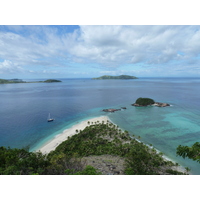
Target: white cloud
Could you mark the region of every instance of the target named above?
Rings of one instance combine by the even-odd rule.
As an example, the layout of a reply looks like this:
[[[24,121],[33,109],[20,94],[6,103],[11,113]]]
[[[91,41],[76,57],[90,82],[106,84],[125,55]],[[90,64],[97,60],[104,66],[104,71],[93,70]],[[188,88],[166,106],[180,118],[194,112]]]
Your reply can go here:
[[[10,74],[19,73],[23,72],[23,69],[15,63],[13,63],[13,62],[9,60],[6,60],[1,63],[0,64],[0,74],[7,73],[12,73]]]
[[[50,63],[58,65],[60,64],[58,62],[54,63],[54,59],[51,58],[53,58],[61,56],[61,57],[65,55],[65,52],[62,51],[66,49],[62,43],[62,40],[50,29],[37,28],[37,25],[35,31],[31,33],[27,36],[26,35],[24,36],[16,33],[8,32],[0,32],[0,45],[1,43],[0,52],[0,58],[4,59],[5,60],[12,60],[12,61],[24,66],[32,64],[37,65],[49,65],[49,62]]]
[[[70,46],[69,52],[74,56],[84,58],[90,61],[96,62],[108,66],[118,66],[123,63],[137,63],[142,62],[150,64],[161,64],[168,63],[171,61],[183,59],[187,60],[194,56],[199,54],[200,46],[199,40],[200,35],[198,30],[195,34],[194,29],[199,29],[199,27],[187,26],[81,26],[80,33],[73,42],[73,46]],[[178,50],[184,52],[186,56],[181,57],[177,54]]]
[[[59,28],[44,26],[9,26],[7,31],[0,31],[0,59],[4,60],[0,65],[1,74],[6,71],[12,73],[20,70],[25,72],[40,71],[44,70],[54,72],[58,70],[48,68],[68,67],[74,63],[79,63],[88,68],[85,64],[92,63],[96,63],[103,68],[101,71],[109,71],[112,73],[111,67],[115,69],[127,64],[132,64],[133,68],[136,64],[142,63],[144,68],[150,66],[157,66],[160,71],[161,68],[166,69],[165,65],[170,66],[176,67],[175,63],[183,64],[189,68],[191,63],[195,66],[199,65],[200,43],[200,26],[82,26],[73,32],[59,32]],[[36,66],[41,67],[45,67],[45,69],[38,70]]]

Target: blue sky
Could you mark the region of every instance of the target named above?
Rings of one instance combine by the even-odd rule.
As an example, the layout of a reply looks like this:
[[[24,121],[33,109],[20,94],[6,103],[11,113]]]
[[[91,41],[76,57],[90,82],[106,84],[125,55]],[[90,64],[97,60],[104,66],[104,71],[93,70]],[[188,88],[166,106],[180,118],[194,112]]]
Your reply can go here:
[[[156,25],[152,26],[148,25],[130,25],[126,26],[110,25],[96,25],[80,26],[66,25],[44,26],[40,25],[20,26],[16,25],[12,26],[8,26],[0,25],[0,78],[20,78],[24,79],[29,78],[67,78],[96,77],[104,75],[117,75],[124,74],[142,77],[200,77],[200,26],[180,26]]]

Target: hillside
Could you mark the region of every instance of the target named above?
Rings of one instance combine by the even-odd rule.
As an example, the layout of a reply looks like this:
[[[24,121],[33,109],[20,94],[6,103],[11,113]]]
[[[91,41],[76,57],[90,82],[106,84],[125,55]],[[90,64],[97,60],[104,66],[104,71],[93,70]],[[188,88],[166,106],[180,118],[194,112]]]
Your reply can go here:
[[[25,81],[23,81],[20,79],[9,79],[11,80],[4,79],[0,79],[0,84],[13,83],[25,83]]]
[[[96,80],[111,79],[137,79],[137,77],[133,76],[125,75],[115,76],[106,75],[96,78],[92,78]]]
[[[43,82],[47,83],[60,82],[62,82],[60,80],[50,79],[46,80]]]
[[[50,83],[57,82],[61,82],[63,81],[53,79],[49,79],[44,81],[41,81],[27,82],[20,79],[0,79],[0,84],[4,84],[15,83]]]
[[[21,175],[25,174],[29,175],[33,174],[44,175],[98,175],[102,174],[109,175],[133,175],[180,174],[185,174],[176,170],[177,165],[169,161],[163,159],[162,153],[158,153],[154,148],[150,148],[144,144],[129,136],[128,131],[123,131],[109,121],[100,123],[98,121],[92,124],[88,121],[88,126],[83,130],[76,130],[77,134],[70,137],[59,145],[55,150],[46,155],[39,152],[30,152],[26,149],[13,149],[2,147],[0,147],[1,162],[0,165],[0,175],[18,174]]]

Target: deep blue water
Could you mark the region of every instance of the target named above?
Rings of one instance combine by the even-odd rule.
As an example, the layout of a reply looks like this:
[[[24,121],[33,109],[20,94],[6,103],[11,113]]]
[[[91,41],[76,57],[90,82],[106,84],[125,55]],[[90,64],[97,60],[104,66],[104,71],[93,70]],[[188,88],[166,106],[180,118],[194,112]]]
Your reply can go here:
[[[0,84],[0,146],[7,146],[19,148],[29,146],[31,151],[39,147],[43,143],[72,125],[87,118],[103,115],[108,115],[113,122],[118,124],[123,129],[128,130],[130,134],[140,136],[142,141],[148,144],[151,144],[170,158],[178,162],[185,167],[190,167],[193,174],[200,174],[200,164],[190,160],[181,158],[176,156],[176,149],[179,144],[184,145],[191,145],[195,142],[200,142],[200,96],[199,92],[200,84],[200,78],[142,78],[134,80],[103,80],[81,79],[63,79],[61,83],[39,83],[17,84]],[[153,107],[137,108],[130,105],[139,97],[149,97],[161,102],[167,102],[173,106],[163,108]],[[105,113],[100,110],[107,108],[119,108],[126,105],[126,110],[120,111],[113,113]],[[48,113],[57,120],[51,123],[47,122]]]

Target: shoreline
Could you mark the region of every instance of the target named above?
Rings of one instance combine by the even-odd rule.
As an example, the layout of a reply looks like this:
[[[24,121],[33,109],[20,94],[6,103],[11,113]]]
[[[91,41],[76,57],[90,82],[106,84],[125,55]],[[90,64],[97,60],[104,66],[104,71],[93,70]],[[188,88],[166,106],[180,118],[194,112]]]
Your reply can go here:
[[[110,121],[109,117],[107,116],[99,116],[101,117],[96,117],[79,122],[71,127],[67,129],[66,129],[61,133],[57,135],[49,141],[46,143],[42,145],[42,146],[35,150],[35,152],[39,152],[39,151],[43,153],[43,154],[47,154],[51,151],[55,150],[57,146],[63,142],[64,141],[68,139],[68,137],[72,136],[79,133],[76,132],[76,130],[82,130],[87,126],[89,126],[88,122],[89,120],[90,124],[94,123],[98,121],[99,121],[100,124],[102,121],[107,122],[107,120]]]
[[[137,141],[137,142],[142,143],[147,146],[147,147],[151,149],[154,148],[159,155],[160,152],[162,152],[153,146],[154,145],[150,146],[149,144],[145,143],[137,138],[138,137],[133,137],[129,132],[129,136]],[[180,165],[176,166],[172,166],[172,169],[175,170],[176,170],[180,172],[185,173],[185,171],[186,171],[184,166],[183,166],[178,163]],[[169,157],[163,153],[162,158],[166,161],[170,161],[175,164],[177,163],[177,162]],[[114,123],[110,118],[109,120],[110,122],[115,125],[118,126],[116,123]],[[119,128],[123,131],[125,131],[125,129],[122,129],[120,126]],[[192,173],[190,172],[187,173],[190,175],[192,175]]]
[[[42,146],[35,150],[35,152],[42,152],[43,154],[47,154],[56,149],[56,147],[64,141],[68,139],[68,137],[70,137],[76,134],[78,134],[79,133],[75,131],[78,130],[82,130],[86,127],[92,124],[96,124],[94,123],[97,122],[102,123],[103,120],[105,123],[108,121],[116,125],[107,115],[103,115],[103,116],[91,118],[81,121],[67,129],[65,129],[62,133],[58,133],[60,134],[53,136],[55,137],[51,139],[44,144]],[[179,165],[180,166],[174,166],[173,169],[181,172],[185,172],[185,168],[183,166]],[[171,159],[164,154],[163,153],[162,157],[164,160],[174,162],[172,163],[176,163],[176,161]],[[147,144],[144,143],[138,139],[134,137],[132,138],[136,139],[139,142],[141,142],[150,148],[152,148],[154,147]],[[160,152],[159,150],[155,148],[158,154]],[[89,124],[88,125],[88,120],[91,123]],[[120,128],[121,127],[118,127],[122,130],[124,130]],[[191,174],[190,172],[189,174]]]

